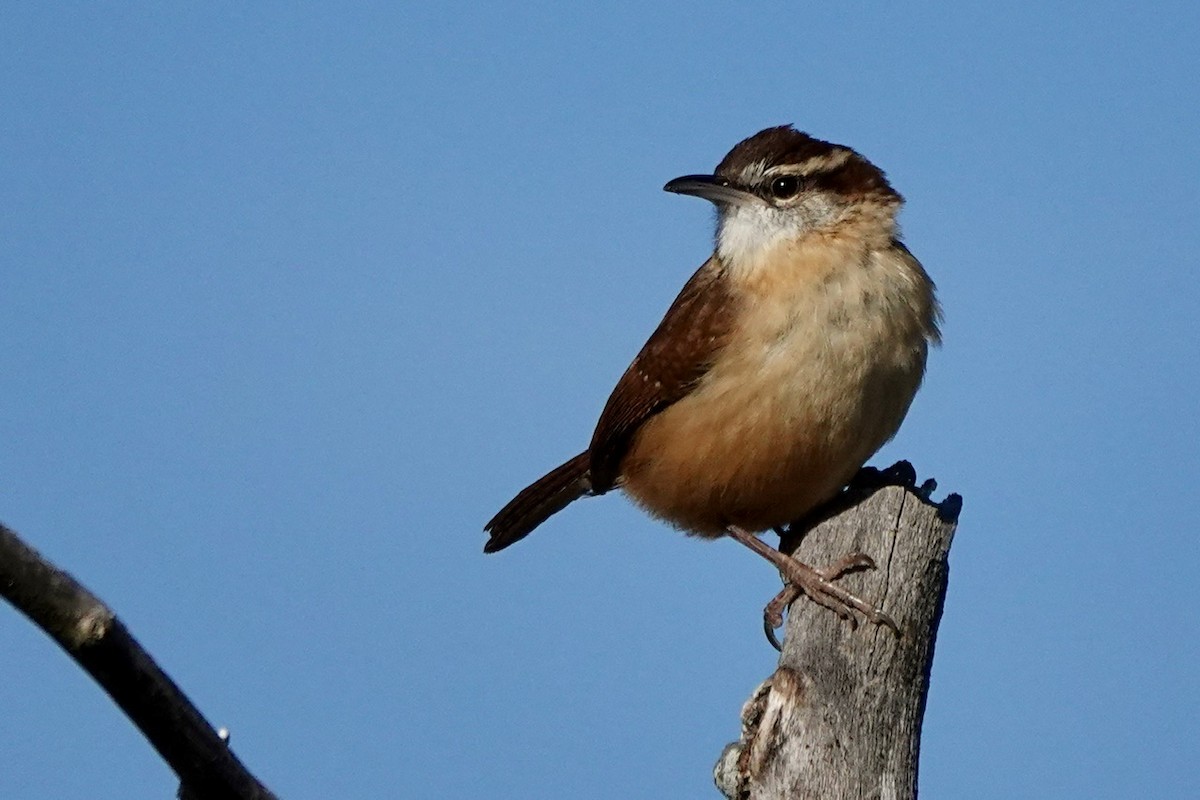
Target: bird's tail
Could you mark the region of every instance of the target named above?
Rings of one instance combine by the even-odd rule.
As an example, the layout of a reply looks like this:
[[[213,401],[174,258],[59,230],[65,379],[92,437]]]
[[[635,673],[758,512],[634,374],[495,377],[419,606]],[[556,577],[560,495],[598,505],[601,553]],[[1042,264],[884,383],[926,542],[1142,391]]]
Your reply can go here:
[[[591,490],[591,486],[588,474],[590,458],[586,451],[565,462],[523,490],[494,516],[483,528],[491,536],[483,548],[486,553],[496,552],[522,539],[548,518]]]

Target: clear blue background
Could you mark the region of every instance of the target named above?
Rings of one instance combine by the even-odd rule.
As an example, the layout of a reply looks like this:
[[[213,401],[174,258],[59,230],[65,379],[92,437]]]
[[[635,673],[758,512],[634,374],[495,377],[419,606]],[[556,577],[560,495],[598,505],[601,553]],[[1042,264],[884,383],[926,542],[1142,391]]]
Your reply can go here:
[[[738,139],[784,121],[863,151],[906,193],[905,237],[940,285],[946,336],[902,433],[874,461],[905,459],[965,498],[925,724],[921,780],[926,798],[1194,798],[1200,796],[1198,457],[1200,182],[1200,6],[1178,3],[613,3],[595,7],[441,4],[7,4],[0,25],[0,518],[105,598],[271,788],[286,798],[360,797],[513,798],[714,797],[709,768],[737,730],[739,706],[775,662],[759,631],[760,606],[778,588],[775,572],[732,542],[694,542],[644,517],[618,496],[576,504],[515,549],[485,559],[481,525],[513,492],[583,446],[610,387],[711,244],[711,209],[659,191],[669,177],[710,169]],[[21,616],[0,607],[0,797],[169,798],[176,787],[165,766],[90,681]]]

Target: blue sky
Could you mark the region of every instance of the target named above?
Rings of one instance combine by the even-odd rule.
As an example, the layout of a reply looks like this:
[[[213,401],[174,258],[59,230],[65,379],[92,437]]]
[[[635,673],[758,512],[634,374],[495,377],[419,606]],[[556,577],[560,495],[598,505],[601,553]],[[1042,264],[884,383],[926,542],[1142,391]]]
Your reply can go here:
[[[874,461],[905,459],[965,499],[924,729],[923,798],[1193,798],[1200,795],[1196,477],[1200,470],[1200,291],[1194,274],[1200,249],[1200,9],[1182,2],[757,4],[624,3],[544,10],[506,4],[32,4],[0,11],[0,375],[0,518],[105,598],[263,779],[283,797],[714,797],[709,768],[737,731],[739,706],[775,663],[758,627],[761,605],[778,587],[772,569],[733,543],[687,540],[613,496],[574,505],[516,548],[484,558],[482,523],[520,487],[584,446],[609,389],[711,245],[711,210],[659,190],[670,177],[711,169],[738,139],[781,122],[860,149],[906,194],[905,239],[939,284],[946,337],[902,432]],[[175,789],[166,767],[90,681],[21,616],[0,608],[0,797],[164,798]]]

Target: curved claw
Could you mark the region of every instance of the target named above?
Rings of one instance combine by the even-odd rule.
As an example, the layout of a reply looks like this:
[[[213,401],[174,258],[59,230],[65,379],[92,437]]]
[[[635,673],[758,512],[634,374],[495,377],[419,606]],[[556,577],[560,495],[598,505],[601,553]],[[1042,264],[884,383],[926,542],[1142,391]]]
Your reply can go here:
[[[870,618],[873,623],[884,626],[890,629],[894,635],[898,638],[902,637],[902,633],[898,625],[892,617],[883,611],[876,609],[874,614]]]
[[[768,619],[764,618],[764,632],[768,641],[775,650],[782,653],[782,647],[780,642],[776,635],[775,630],[777,626],[772,626],[771,622]]]
[[[835,564],[823,570],[816,570],[827,581],[836,580],[850,573],[862,570],[872,570],[877,569],[877,565],[873,558],[864,553],[856,552],[848,555]]]
[[[777,651],[782,651],[781,645],[774,631],[784,625],[784,612],[799,595],[800,591],[791,583],[786,583],[780,591],[764,608],[764,631],[769,642]]]

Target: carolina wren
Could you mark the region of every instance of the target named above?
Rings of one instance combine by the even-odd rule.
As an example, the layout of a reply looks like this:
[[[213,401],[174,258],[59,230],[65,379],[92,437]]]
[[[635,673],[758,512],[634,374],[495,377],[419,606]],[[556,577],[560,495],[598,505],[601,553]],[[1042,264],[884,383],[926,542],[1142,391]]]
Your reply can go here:
[[[523,490],[487,523],[486,553],[500,550],[521,539],[574,500],[620,488],[645,510],[691,535],[709,538],[729,535],[777,565],[789,585],[767,607],[768,634],[781,623],[782,609],[801,592],[854,623],[853,608],[875,622],[896,626],[884,613],[833,582],[848,569],[874,566],[868,556],[854,554],[832,569],[817,570],[762,542],[755,534],[798,520],[839,493],[869,457],[896,433],[922,380],[929,344],[938,342],[939,309],[930,277],[901,241],[895,217],[903,202],[879,168],[855,151],[783,126],[766,129],[736,145],[710,175],[687,175],[666,183],[664,190],[709,199],[717,208],[715,252],[687,282],[659,325],[618,382],[600,416],[589,447]]]

